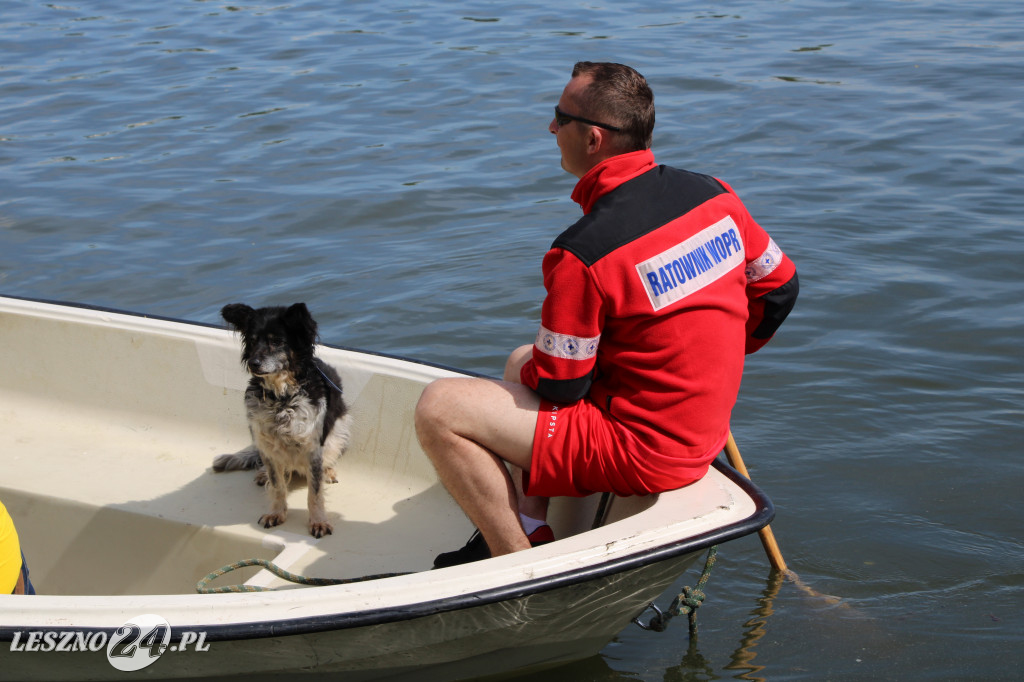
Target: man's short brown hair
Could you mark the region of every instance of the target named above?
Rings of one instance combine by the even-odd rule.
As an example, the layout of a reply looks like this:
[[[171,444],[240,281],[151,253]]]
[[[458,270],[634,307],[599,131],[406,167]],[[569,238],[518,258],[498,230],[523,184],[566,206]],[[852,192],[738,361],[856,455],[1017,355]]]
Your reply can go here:
[[[654,96],[645,78],[631,67],[617,63],[581,61],[575,64],[572,73],[573,79],[584,74],[592,79],[583,92],[580,104],[584,109],[583,116],[621,127],[623,131],[614,134],[613,142],[617,136],[623,152],[638,151],[650,148],[655,121]]]

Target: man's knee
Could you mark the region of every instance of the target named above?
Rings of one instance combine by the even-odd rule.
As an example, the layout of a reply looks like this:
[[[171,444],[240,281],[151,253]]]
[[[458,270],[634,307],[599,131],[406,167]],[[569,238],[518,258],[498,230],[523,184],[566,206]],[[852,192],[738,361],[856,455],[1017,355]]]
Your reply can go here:
[[[532,353],[533,345],[524,345],[515,349],[510,355],[507,360],[502,379],[508,382],[521,383],[520,372],[524,364],[532,358]]]
[[[429,432],[435,431],[440,425],[446,412],[445,407],[450,394],[449,379],[439,379],[432,382],[425,387],[416,405],[414,416],[414,422],[417,433],[421,438]]]
[[[414,426],[421,445],[429,456],[433,456],[433,446],[449,442],[456,432],[462,432],[467,426],[467,415],[473,407],[470,397],[476,382],[487,380],[468,378],[448,378],[436,379],[425,387],[416,405],[414,416]]]

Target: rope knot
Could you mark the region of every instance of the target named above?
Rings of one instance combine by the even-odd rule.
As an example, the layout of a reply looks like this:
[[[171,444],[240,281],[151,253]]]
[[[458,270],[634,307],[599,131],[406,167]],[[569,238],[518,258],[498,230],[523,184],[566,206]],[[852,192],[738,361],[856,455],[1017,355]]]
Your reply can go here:
[[[707,583],[717,555],[717,546],[712,546],[709,550],[701,576],[697,583],[696,587],[685,586],[666,611],[662,612],[659,608],[652,603],[646,608],[653,610],[655,614],[646,626],[641,622],[639,616],[632,621],[643,629],[661,632],[667,629],[668,623],[673,617],[685,614],[689,615],[689,624],[691,637],[696,634],[696,612],[706,598],[703,588]]]
[[[699,589],[686,586],[672,604],[671,610],[677,615],[689,614],[701,606],[706,597],[705,593]]]

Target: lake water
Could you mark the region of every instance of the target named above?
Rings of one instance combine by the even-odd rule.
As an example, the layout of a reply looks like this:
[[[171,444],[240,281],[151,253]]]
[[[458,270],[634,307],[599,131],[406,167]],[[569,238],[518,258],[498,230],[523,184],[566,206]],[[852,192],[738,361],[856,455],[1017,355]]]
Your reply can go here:
[[[280,305],[305,300],[320,322],[323,341],[413,357],[497,375],[510,348],[532,341],[540,317],[540,260],[553,238],[580,215],[547,123],[575,60],[625,61],[646,75],[655,92],[658,115],[654,146],[658,161],[716,175],[730,183],[799,268],[802,292],[796,309],[770,346],[750,358],[732,429],[752,475],[776,503],[775,535],[799,582],[775,582],[755,537],[722,546],[693,642],[682,618],[660,635],[629,626],[597,656],[536,679],[564,680],[853,679],[1008,679],[1024,665],[1024,518],[1021,428],[1024,399],[1024,241],[1020,238],[1024,201],[1024,6],[1018,1],[741,1],[722,6],[663,0],[639,2],[264,2],[70,0],[66,3],[3,2],[0,14],[0,294],[74,301],[213,323],[227,301]],[[696,570],[663,596],[663,607]],[[841,596],[838,606],[816,593]]]

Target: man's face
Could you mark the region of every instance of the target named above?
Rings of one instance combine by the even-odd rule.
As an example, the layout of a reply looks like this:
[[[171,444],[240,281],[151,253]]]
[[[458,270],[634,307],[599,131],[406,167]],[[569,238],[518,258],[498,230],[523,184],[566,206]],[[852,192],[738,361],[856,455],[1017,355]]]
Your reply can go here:
[[[590,126],[574,120],[559,127],[554,117],[549,125],[549,131],[556,135],[557,144],[561,152],[561,167],[568,172],[580,178],[594,165],[588,153],[593,130]],[[579,103],[580,99],[579,95],[589,82],[589,77],[581,76],[570,80],[559,99],[558,108],[569,114],[586,117],[589,112],[582,112]]]

